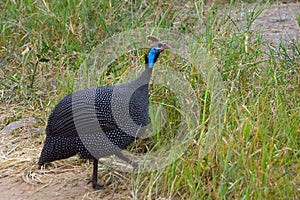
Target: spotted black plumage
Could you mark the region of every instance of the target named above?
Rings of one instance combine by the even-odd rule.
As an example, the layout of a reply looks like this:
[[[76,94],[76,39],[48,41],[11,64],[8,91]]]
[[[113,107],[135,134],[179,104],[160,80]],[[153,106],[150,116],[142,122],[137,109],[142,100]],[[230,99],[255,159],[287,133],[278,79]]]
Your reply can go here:
[[[104,186],[97,183],[97,178],[98,158],[105,157],[111,155],[115,155],[129,163],[136,169],[137,163],[124,156],[121,151],[133,142],[134,140],[142,135],[148,122],[148,86],[152,71],[152,67],[159,55],[166,47],[160,44],[156,47],[151,47],[145,57],[146,68],[139,77],[129,82],[112,86],[104,86],[77,91],[64,97],[54,108],[49,117],[46,129],[46,137],[38,164],[40,165],[57,160],[67,158],[79,154],[80,158],[93,159],[94,161],[93,176],[91,182],[94,188],[100,189]]]

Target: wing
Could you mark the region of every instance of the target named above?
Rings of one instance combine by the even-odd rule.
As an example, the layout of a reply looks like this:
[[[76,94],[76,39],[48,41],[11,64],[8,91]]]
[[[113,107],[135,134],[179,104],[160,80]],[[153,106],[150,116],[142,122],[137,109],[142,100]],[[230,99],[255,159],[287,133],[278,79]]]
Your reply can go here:
[[[46,129],[46,134],[49,135],[56,136],[61,135],[78,136],[78,132],[86,132],[101,128],[103,132],[115,129],[117,128],[117,126],[112,115],[110,105],[111,97],[113,90],[113,86],[101,86],[103,87],[91,88],[75,92],[68,95],[59,101],[52,111],[49,117],[48,122]]]

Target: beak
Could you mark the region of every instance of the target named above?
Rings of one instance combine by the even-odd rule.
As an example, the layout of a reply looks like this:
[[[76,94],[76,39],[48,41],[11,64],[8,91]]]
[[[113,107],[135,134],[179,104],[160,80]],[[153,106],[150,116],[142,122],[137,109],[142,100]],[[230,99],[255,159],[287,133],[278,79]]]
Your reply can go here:
[[[164,43],[162,43],[162,46],[160,50],[159,51],[160,53],[164,51],[166,49],[170,49],[170,46]]]

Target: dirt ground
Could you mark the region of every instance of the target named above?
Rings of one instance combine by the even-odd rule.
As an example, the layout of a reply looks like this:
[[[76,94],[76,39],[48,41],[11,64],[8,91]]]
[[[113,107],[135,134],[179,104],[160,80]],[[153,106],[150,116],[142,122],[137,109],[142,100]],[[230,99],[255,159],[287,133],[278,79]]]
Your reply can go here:
[[[12,140],[7,142],[16,143],[15,139],[10,134],[6,135],[0,132],[1,139],[0,142],[0,200],[43,199],[43,198],[60,200],[75,199],[131,199],[132,195],[130,191],[131,186],[127,185],[128,181],[131,177],[131,173],[119,173],[112,169],[104,168],[99,170],[99,182],[107,184],[105,190],[96,191],[92,189],[91,185],[86,185],[92,173],[92,164],[87,161],[80,161],[75,158],[71,158],[61,161],[55,162],[45,169],[40,169],[36,166],[37,160],[30,158],[30,155],[24,155],[21,149],[18,153],[19,145],[15,145],[13,150],[17,159],[11,157],[7,158],[2,154],[2,145],[5,144],[3,140]],[[253,24],[253,30],[261,30],[264,34],[264,39],[268,41],[273,47],[277,47],[282,38],[287,44],[300,36],[299,27],[296,20],[296,13],[300,14],[300,3],[290,3],[288,4],[283,4],[265,9],[259,18]],[[36,152],[32,149],[26,149],[37,156],[40,152]],[[19,138],[18,141],[29,142],[28,138]],[[42,131],[35,130],[32,137]],[[30,131],[24,128],[22,131]],[[77,162],[75,166],[73,162]]]
[[[66,178],[69,176],[66,172],[62,175],[56,175],[52,177],[63,182],[59,183],[56,181],[52,182],[52,184],[48,184],[44,185],[40,184],[29,184],[25,182],[22,178],[18,177],[13,178],[11,177],[5,177],[0,179],[1,190],[0,191],[0,198],[4,200],[5,199],[9,200],[24,199],[43,199],[46,195],[48,199],[73,199],[77,197],[82,198],[82,195],[87,194],[85,193],[94,192],[88,186],[83,184],[85,181],[80,181],[72,182],[70,185],[66,184]]]
[[[79,170],[74,172],[72,168],[72,172],[65,171],[49,174],[47,178],[47,183],[34,183],[26,182],[26,176],[6,177],[0,179],[0,200],[38,200],[46,198],[47,199],[59,200],[80,199],[132,199],[129,193],[125,192],[130,189],[125,187],[121,182],[118,186],[117,184],[106,186],[104,190],[95,191],[91,186],[91,184],[87,184],[88,180],[83,173],[82,174]],[[88,172],[92,172],[92,168],[88,168]],[[117,180],[114,181],[118,182]]]
[[[300,31],[299,26],[296,19],[296,15],[300,13],[300,3],[290,3],[288,4],[273,5],[269,8],[264,10],[260,16],[254,22],[252,27],[254,31],[255,30],[261,31],[265,40],[269,42],[270,45],[277,48],[281,40],[286,45],[293,43],[297,38],[299,41],[300,35]]]

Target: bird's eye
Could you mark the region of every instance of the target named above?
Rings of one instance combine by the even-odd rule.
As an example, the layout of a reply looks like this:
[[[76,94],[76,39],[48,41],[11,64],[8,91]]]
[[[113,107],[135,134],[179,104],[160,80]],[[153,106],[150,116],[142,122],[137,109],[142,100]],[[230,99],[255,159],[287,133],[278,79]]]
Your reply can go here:
[[[158,43],[157,46],[159,49],[162,48],[163,45],[160,43]]]

